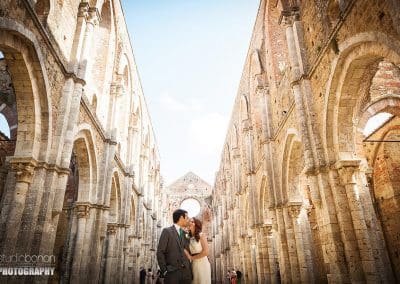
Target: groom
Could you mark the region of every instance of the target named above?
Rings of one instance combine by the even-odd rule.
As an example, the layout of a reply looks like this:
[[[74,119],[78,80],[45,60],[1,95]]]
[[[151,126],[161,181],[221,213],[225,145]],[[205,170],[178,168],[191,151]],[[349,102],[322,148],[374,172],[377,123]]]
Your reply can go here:
[[[157,250],[157,260],[162,274],[165,278],[163,283],[168,284],[190,284],[192,279],[191,264],[184,252],[185,247],[189,251],[188,247],[189,245],[189,241],[183,228],[187,227],[189,220],[187,211],[180,209],[178,209],[173,212],[173,220],[174,224],[170,227],[164,228],[161,234]]]

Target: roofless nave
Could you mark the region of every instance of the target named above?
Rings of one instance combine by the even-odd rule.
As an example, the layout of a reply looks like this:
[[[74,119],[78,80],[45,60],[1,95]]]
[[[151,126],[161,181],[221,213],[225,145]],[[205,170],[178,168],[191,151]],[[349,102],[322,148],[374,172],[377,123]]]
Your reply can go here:
[[[161,183],[159,155],[127,32],[120,0],[95,1],[5,0],[0,2],[0,109],[8,124],[10,133],[1,133],[0,158],[0,249],[2,255],[26,254],[55,256],[55,275],[51,277],[28,276],[17,278],[2,276],[2,281],[79,282],[131,283],[137,281],[140,266],[156,268],[155,249],[161,228],[171,223],[169,211],[188,197],[200,201],[202,218],[207,222],[213,281],[221,284],[228,269],[241,269],[245,283],[375,283],[400,281],[400,224],[396,218],[399,212],[400,169],[400,68],[400,3],[392,0],[261,1],[213,190],[192,172],[178,181],[186,195],[179,197]],[[363,132],[368,122],[383,114],[384,119],[371,131]]]

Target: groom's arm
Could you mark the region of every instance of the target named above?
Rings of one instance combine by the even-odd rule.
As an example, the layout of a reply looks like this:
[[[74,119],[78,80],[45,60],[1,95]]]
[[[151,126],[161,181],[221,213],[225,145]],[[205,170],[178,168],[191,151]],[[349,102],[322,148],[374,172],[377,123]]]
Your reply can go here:
[[[166,256],[168,243],[169,239],[169,235],[167,230],[168,229],[164,228],[161,233],[157,249],[157,254],[156,252],[158,264],[160,268],[162,274],[164,275],[164,274],[167,270]]]

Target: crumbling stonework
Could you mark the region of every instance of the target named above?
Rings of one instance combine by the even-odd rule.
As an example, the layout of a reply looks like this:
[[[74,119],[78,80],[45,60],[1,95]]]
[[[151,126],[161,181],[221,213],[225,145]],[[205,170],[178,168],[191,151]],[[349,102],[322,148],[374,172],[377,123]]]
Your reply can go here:
[[[148,249],[158,231],[156,213],[161,206],[158,196],[161,188],[159,154],[124,19],[120,0],[83,1],[5,0],[0,2],[0,50],[4,56],[0,61],[0,110],[10,126],[10,137],[1,134],[0,162],[0,249],[2,254],[55,255],[56,274],[52,278],[26,277],[26,281],[76,283],[131,283],[137,279],[140,266],[156,268],[153,251]],[[11,282],[16,279],[8,277],[0,280]]]
[[[172,216],[173,211],[181,207],[182,202],[188,199],[194,199],[200,204],[200,213],[196,216],[191,216],[200,219],[203,223],[203,230],[211,240],[212,228],[211,204],[212,198],[212,186],[193,173],[189,172],[168,186],[167,185],[165,195],[166,199],[164,203],[166,207],[163,212],[165,213],[163,220],[165,220],[165,225],[170,225],[173,223]]]
[[[261,0],[259,9],[228,131],[215,184],[213,199],[214,233],[214,281],[221,284],[228,269],[236,269],[244,272],[244,283],[391,283],[400,281],[399,244],[400,227],[397,218],[399,211],[399,176],[400,54],[400,6],[399,1],[341,0],[309,1]],[[366,138],[362,133],[369,119],[382,112],[393,114],[390,119]]]

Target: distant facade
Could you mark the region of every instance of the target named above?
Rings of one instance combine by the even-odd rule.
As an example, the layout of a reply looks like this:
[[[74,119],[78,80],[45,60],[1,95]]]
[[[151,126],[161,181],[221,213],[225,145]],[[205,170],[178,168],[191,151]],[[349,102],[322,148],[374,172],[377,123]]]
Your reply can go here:
[[[55,255],[56,275],[39,281],[55,283],[131,283],[138,280],[140,266],[156,268],[154,254],[158,229],[156,212],[162,207],[160,203],[161,187],[159,154],[119,0],[95,1],[53,1],[5,0],[0,2],[0,111],[9,125],[10,134],[1,133],[0,150],[0,250],[2,255],[24,254],[37,255]],[[33,280],[26,276],[27,283]]]
[[[193,216],[202,221],[203,225],[203,230],[208,239],[210,250],[210,261],[213,257],[212,253],[212,212],[211,207],[213,190],[212,186],[193,173],[189,172],[166,187],[166,191],[165,194],[166,200],[162,202],[166,206],[163,212],[163,220],[165,220],[164,226],[169,226],[173,224],[172,215],[173,211],[179,208],[182,208],[182,203],[186,200],[194,200],[198,202],[200,210],[197,216]]]
[[[244,283],[391,283],[400,281],[400,224],[398,220],[400,206],[400,2],[388,0],[337,0],[313,1],[261,0],[259,9],[228,131],[213,194],[215,283],[223,283],[227,270],[236,269],[244,273]],[[368,121],[383,113],[383,118],[375,132],[367,131]]]

